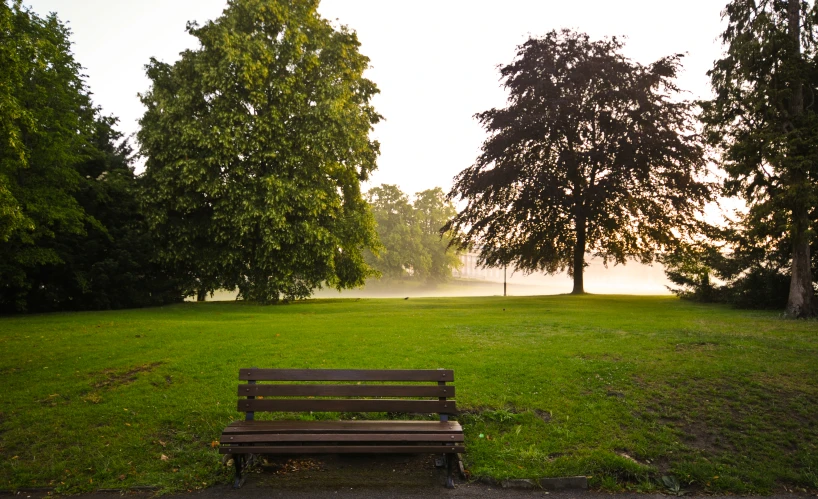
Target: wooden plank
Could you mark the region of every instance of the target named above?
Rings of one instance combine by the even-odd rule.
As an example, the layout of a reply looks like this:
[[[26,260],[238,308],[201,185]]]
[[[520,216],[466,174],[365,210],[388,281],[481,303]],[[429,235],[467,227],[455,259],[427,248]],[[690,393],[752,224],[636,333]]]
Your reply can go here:
[[[366,433],[362,434],[354,433],[345,434],[333,433],[285,434],[268,434],[222,435],[220,442],[223,445],[246,443],[298,442],[464,442],[464,435],[460,433],[443,433],[439,434],[407,433],[402,434],[394,433]]]
[[[302,396],[307,397],[311,396],[318,397],[424,397],[453,398],[455,394],[455,387],[444,385],[439,386],[431,385],[257,385],[242,384],[238,386],[238,396]]]
[[[454,453],[465,452],[465,445],[454,445],[450,446],[442,445],[414,445],[396,446],[378,445],[354,446],[325,446],[317,445],[295,446],[220,446],[219,452],[223,454],[238,454],[242,453],[265,454],[319,454],[364,453],[368,454],[395,453]]]
[[[384,412],[407,413],[436,413],[457,414],[457,409],[454,401],[424,400],[403,400],[381,399],[360,400],[352,399],[336,399],[332,400],[322,399],[256,399],[252,400],[239,400],[237,407],[239,412],[251,411],[300,412],[314,411],[319,412]]]
[[[346,370],[324,369],[260,369],[242,368],[239,373],[239,380],[274,381],[414,381],[418,382],[427,381],[443,381],[450,382],[454,380],[453,370],[440,369],[436,370]]]
[[[462,432],[462,426],[456,421],[443,422],[431,421],[235,421],[226,427],[223,433],[227,434],[282,433],[354,433],[358,434],[365,433],[443,433]]]

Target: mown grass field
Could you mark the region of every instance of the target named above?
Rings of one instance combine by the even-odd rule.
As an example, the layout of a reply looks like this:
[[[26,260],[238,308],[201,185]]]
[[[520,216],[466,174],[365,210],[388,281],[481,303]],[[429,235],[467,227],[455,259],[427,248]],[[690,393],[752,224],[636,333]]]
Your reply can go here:
[[[156,309],[43,315],[0,318],[0,489],[56,485],[58,493],[138,485],[158,485],[167,490],[188,490],[228,481],[233,471],[222,466],[214,444],[226,423],[237,418],[235,389],[239,367],[348,368],[453,368],[467,441],[466,463],[472,475],[494,478],[587,475],[595,487],[646,491],[660,489],[662,475],[676,476],[684,488],[714,492],[768,492],[791,488],[818,489],[818,322],[782,320],[776,313],[742,311],[685,302],[670,297],[585,296],[438,298],[399,300],[320,300],[266,307],[234,303],[186,304]]]

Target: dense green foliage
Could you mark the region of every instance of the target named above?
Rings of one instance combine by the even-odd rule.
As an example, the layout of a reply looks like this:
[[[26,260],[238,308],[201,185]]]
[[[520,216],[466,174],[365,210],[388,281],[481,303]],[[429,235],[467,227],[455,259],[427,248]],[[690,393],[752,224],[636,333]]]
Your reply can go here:
[[[658,251],[675,245],[680,235],[688,232],[706,201],[711,198],[709,185],[699,180],[705,174],[705,163],[690,103],[680,100],[674,81],[680,66],[680,55],[668,56],[646,66],[631,61],[621,54],[623,44],[615,38],[592,42],[586,34],[566,30],[531,39],[519,47],[515,61],[499,70],[509,96],[507,108],[489,110],[476,116],[489,134],[474,165],[457,175],[450,197],[464,199],[468,204],[446,228],[458,233],[458,245],[477,244],[482,262],[495,267],[512,266],[524,271],[553,273],[567,269],[574,276],[574,293],[584,293],[583,276],[586,252],[621,265],[631,258],[650,263]]]
[[[790,275],[792,254],[792,245],[784,227],[786,214],[781,212],[769,212],[764,206],[755,206],[726,228],[708,228],[705,239],[680,245],[662,258],[667,277],[676,285],[672,290],[679,296],[698,301],[728,303],[741,308],[772,309],[786,309],[791,281]],[[818,275],[818,240],[811,241],[812,275]]]
[[[435,284],[451,278],[453,268],[459,266],[459,259],[455,250],[450,247],[451,234],[445,231],[441,233],[441,229],[456,213],[453,205],[446,198],[441,188],[437,187],[416,193],[414,203],[410,203],[407,195],[396,185],[384,184],[369,190],[366,196],[375,219],[381,247],[376,254],[369,253],[368,261],[385,279],[397,279],[409,277]]]
[[[221,17],[200,27],[191,23],[187,29],[201,44],[200,48],[183,52],[179,61],[172,65],[152,60],[147,69],[152,88],[141,97],[147,109],[138,136],[142,154],[147,158],[143,204],[151,228],[159,239],[159,258],[185,280],[188,292],[238,288],[243,298],[265,303],[285,298],[304,298],[324,284],[340,289],[362,284],[371,271],[364,261],[363,251],[376,245],[375,227],[359,186],[376,166],[379,143],[369,140],[369,131],[380,118],[369,103],[378,88],[362,76],[369,59],[359,53],[357,36],[345,28],[335,29],[316,12],[318,1],[231,0]]]
[[[452,275],[452,270],[460,266],[459,252],[451,244],[452,236],[451,232],[444,229],[445,224],[456,215],[456,210],[441,188],[437,187],[416,193],[413,205],[415,216],[415,222],[420,228],[421,237],[420,239],[424,254],[421,264],[416,271],[420,277],[433,282],[440,282],[449,279]]]
[[[716,98],[705,103],[702,115],[709,142],[720,149],[722,164],[727,175],[724,185],[726,194],[743,198],[751,208],[739,228],[726,239],[730,247],[725,254],[735,277],[745,272],[749,276],[768,275],[774,282],[788,276],[790,283],[786,307],[788,314],[797,318],[815,314],[814,285],[814,232],[818,216],[818,112],[813,104],[818,90],[818,7],[796,0],[734,0],[726,6],[724,15],[728,24],[722,38],[727,50],[709,73]]]
[[[69,30],[53,15],[43,19],[14,2],[9,6],[3,1],[0,6],[0,104],[0,184],[0,312],[117,308],[167,303],[181,297],[170,279],[151,262],[152,243],[136,208],[136,181],[129,163],[129,151],[113,128],[115,120],[98,115],[80,75],[81,68],[70,53]]]
[[[94,113],[87,92],[79,75],[80,67],[71,56],[67,29],[53,16],[40,18],[28,11],[18,1],[11,4],[0,3],[0,68],[0,126],[3,139],[0,143],[0,228],[0,303],[4,309],[13,308],[24,309],[27,303],[18,290],[29,288],[29,272],[43,265],[60,263],[59,254],[52,248],[43,247],[43,242],[51,240],[58,234],[82,234],[88,218],[73,195],[79,188],[82,179],[74,166],[83,159],[82,152],[89,141],[94,123]]]
[[[743,311],[679,300],[674,297],[552,296],[387,300],[311,300],[280,308],[237,303],[181,304],[163,308],[11,317],[0,318],[0,370],[4,385],[0,399],[0,490],[52,485],[62,492],[156,484],[167,490],[186,490],[229,481],[233,469],[220,465],[220,456],[211,444],[229,421],[242,417],[236,410],[237,370],[244,366],[310,368],[454,368],[458,405],[466,434],[465,464],[474,477],[589,476],[593,488],[661,491],[661,475],[677,476],[684,489],[712,493],[777,492],[783,487],[817,489],[818,453],[818,339],[815,322],[782,320],[776,312]],[[293,472],[295,482],[315,487],[315,471]],[[267,468],[254,477],[268,477],[280,488],[280,477]],[[357,477],[360,465],[352,464],[346,475]]]

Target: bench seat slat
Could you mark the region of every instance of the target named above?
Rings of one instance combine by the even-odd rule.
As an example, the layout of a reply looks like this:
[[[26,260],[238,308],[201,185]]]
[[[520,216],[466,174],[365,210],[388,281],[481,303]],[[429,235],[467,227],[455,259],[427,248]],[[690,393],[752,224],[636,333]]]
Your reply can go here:
[[[328,397],[444,397],[451,398],[455,397],[455,387],[443,385],[353,385],[258,385],[243,384],[238,386],[238,396],[305,396]]]
[[[339,442],[463,442],[464,438],[462,433],[446,433],[432,434],[412,433],[408,434],[392,433],[349,433],[345,434],[333,433],[286,433],[272,434],[223,435],[220,441],[221,445],[233,445],[241,443],[288,442],[314,442],[318,441]]]
[[[224,430],[224,434],[285,433],[353,433],[357,434],[366,433],[443,433],[462,432],[462,426],[457,421],[440,422],[432,421],[309,421],[277,420],[279,421],[236,421],[229,424]]]
[[[418,381],[443,381],[450,382],[455,380],[453,370],[348,370],[326,369],[250,369],[244,368],[239,371],[239,380],[270,381]]]
[[[275,446],[221,446],[218,451],[223,454],[238,454],[242,453],[265,454],[328,454],[351,453],[438,453],[459,453],[465,451],[465,445],[454,445],[450,446],[442,444],[434,445],[376,445],[368,444],[359,446],[349,445],[331,445]]]
[[[319,400],[313,399],[249,399],[238,401],[238,410],[242,412],[253,411],[305,412],[309,411],[326,412],[385,412],[408,413],[434,413],[453,414],[457,413],[455,402],[448,400],[407,400],[373,399],[366,400],[354,399]]]

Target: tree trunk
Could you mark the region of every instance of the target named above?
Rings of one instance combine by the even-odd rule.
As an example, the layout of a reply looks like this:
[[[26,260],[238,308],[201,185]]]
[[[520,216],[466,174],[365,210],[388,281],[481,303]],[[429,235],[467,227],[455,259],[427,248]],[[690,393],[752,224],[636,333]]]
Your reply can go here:
[[[586,220],[584,216],[578,216],[576,222],[576,241],[573,258],[573,277],[574,285],[571,294],[585,294],[583,281],[584,269],[584,258],[586,247]]]
[[[811,268],[809,228],[809,208],[801,199],[804,194],[796,194],[795,205],[792,210],[793,227],[791,236],[793,244],[792,265],[792,272],[786,314],[791,317],[807,317],[814,314],[812,277]],[[800,1],[794,0],[788,0],[788,24],[790,40],[793,49],[792,56],[795,67],[799,67],[801,63],[800,26]],[[793,92],[790,105],[790,112],[794,127],[800,126],[799,119],[803,113],[803,84],[799,76],[792,82]],[[792,185],[799,191],[804,188],[803,184],[809,180],[799,165],[792,173]]]
[[[815,314],[814,299],[814,293],[812,281],[810,243],[808,234],[809,222],[808,209],[803,206],[796,209],[798,210],[792,214],[795,220],[792,231],[793,249],[791,281],[786,311],[787,316],[798,318],[808,317]]]
[[[197,302],[204,302],[206,299],[207,291],[204,289],[199,289],[197,292]]]

